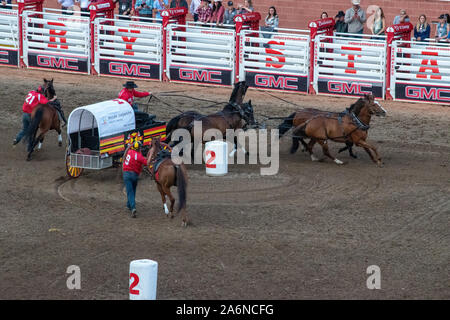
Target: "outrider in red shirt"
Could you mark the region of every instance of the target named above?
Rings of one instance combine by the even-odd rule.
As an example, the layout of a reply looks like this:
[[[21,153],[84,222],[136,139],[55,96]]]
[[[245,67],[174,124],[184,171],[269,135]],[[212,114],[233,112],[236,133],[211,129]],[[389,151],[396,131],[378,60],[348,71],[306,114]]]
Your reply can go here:
[[[148,92],[140,92],[133,89],[131,91],[128,89],[125,88],[120,91],[118,98],[126,101],[131,105],[132,105],[134,101],[134,97],[145,97],[150,95],[150,93]]]
[[[139,175],[143,169],[143,165],[147,165],[147,159],[139,152],[135,150],[131,149],[129,149],[129,150],[124,157],[123,167],[123,171],[131,171],[136,173]]]
[[[43,95],[33,90],[29,92],[26,98],[22,108],[24,113],[28,113],[31,114],[33,110],[37,105],[42,104],[46,104],[49,102],[47,98]]]

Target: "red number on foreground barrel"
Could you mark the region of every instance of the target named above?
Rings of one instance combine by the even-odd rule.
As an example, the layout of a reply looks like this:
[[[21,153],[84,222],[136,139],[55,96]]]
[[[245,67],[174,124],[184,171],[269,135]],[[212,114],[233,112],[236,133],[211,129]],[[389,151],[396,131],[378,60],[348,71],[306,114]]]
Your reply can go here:
[[[130,273],[130,279],[133,278],[134,280],[131,284],[129,289],[131,294],[139,295],[139,290],[135,290],[134,288],[136,287],[139,282],[139,278],[137,274],[133,273]]]
[[[206,165],[207,168],[216,168],[216,164],[210,164],[215,160],[216,156],[215,152],[210,150],[207,150],[206,153],[207,158],[210,154],[212,156],[207,160]]]

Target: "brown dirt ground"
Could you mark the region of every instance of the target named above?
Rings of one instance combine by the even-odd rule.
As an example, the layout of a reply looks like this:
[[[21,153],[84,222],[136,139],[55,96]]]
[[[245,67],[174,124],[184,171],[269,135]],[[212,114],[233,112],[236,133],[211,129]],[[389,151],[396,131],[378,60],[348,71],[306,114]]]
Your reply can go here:
[[[21,106],[27,92],[37,86],[43,77],[54,78],[58,96],[62,98],[66,116],[75,107],[114,98],[125,80],[38,71],[1,68],[1,83],[0,196],[0,299],[128,299],[128,274],[130,260],[146,258],[159,262],[158,299],[385,299],[450,298],[449,266],[450,256],[449,218],[450,210],[450,108],[439,105],[381,102],[388,112],[388,117],[372,119],[369,140],[377,146],[385,164],[382,168],[376,167],[363,150],[356,148],[359,159],[353,160],[346,153],[339,156],[347,165],[339,166],[328,160],[312,163],[306,153],[289,154],[289,138],[281,139],[280,171],[277,176],[261,177],[258,165],[231,166],[226,177],[206,177],[201,166],[189,166],[188,210],[193,224],[184,230],[179,216],[172,220],[165,217],[155,184],[144,174],[138,186],[138,219],[131,219],[125,209],[125,200],[118,168],[86,172],[77,180],[66,179],[64,155],[66,148],[58,148],[56,132],[48,134],[42,150],[29,162],[25,161],[25,147],[21,144],[14,149],[11,144],[21,125]],[[179,94],[218,101],[226,101],[232,89],[138,81],[140,88],[159,92],[183,90]],[[286,116],[297,108],[260,91],[249,89],[245,100],[252,99],[256,115]],[[353,99],[270,93],[303,106],[339,111],[350,105]],[[207,113],[217,109],[200,109],[209,103],[180,97],[163,97],[164,101],[184,110],[195,109]],[[66,268],[77,264],[81,269],[81,290],[68,290]],[[381,269],[381,290],[368,290],[366,268],[377,264]],[[177,112],[153,100],[151,108],[158,118],[167,121]],[[338,145],[331,143],[331,152],[336,153]],[[281,121],[268,122],[273,127]]]

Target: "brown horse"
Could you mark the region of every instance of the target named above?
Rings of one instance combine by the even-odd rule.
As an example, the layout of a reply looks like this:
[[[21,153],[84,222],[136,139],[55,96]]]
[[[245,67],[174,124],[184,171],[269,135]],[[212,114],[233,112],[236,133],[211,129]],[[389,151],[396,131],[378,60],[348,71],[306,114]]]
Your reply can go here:
[[[191,125],[194,120],[202,119],[206,116],[196,111],[187,111],[173,118],[167,123],[166,128],[166,133],[167,135],[166,140],[170,142],[171,140],[171,134],[177,129],[182,128],[186,129]],[[229,100],[229,104],[242,105],[244,97],[248,88],[244,80],[235,84],[234,88]],[[220,113],[225,111],[226,106]]]
[[[361,100],[363,103],[354,104],[344,113],[337,117],[329,117],[323,114],[319,114],[308,119],[296,127],[293,131],[294,137],[292,151],[295,152],[298,148],[298,141],[303,138],[310,138],[311,140],[307,145],[307,149],[310,154],[313,161],[319,160],[314,155],[312,151],[313,147],[316,142],[321,145],[324,154],[338,164],[343,164],[343,162],[329,154],[327,140],[348,144],[351,143],[363,148],[369,155],[372,160],[379,166],[382,164],[381,159],[375,147],[366,142],[370,121],[372,115],[381,116],[385,116],[386,112],[374,98],[373,95],[365,95]]]
[[[153,176],[159,192],[160,192],[163,205],[166,214],[170,213],[170,217],[173,218],[173,212],[175,200],[170,190],[171,186],[177,186],[179,203],[178,212],[182,214],[182,226],[186,227],[189,221],[186,210],[187,188],[187,184],[188,180],[186,167],[183,163],[176,165],[171,159],[168,145],[161,143],[159,138],[152,139],[150,149],[146,158],[150,160],[150,164],[149,169]],[[167,206],[167,196],[171,202],[169,210]]]
[[[56,130],[58,133],[58,145],[62,147],[62,140],[60,122],[58,113],[56,109],[48,104],[41,105],[41,104],[33,109],[31,116],[31,123],[25,135],[25,139],[28,143],[27,151],[28,151],[27,161],[31,160],[31,156],[37,144],[38,150],[40,150],[46,133],[50,130]],[[53,80],[48,80],[44,79],[44,94],[50,101],[55,95],[55,91],[53,85]],[[39,128],[39,135],[36,137]]]
[[[293,113],[288,117],[284,121],[284,122],[278,126],[280,138],[291,128],[299,126],[299,125],[316,116],[321,115],[332,118],[336,118],[340,117],[342,113],[337,112],[325,111],[313,108],[304,108],[306,109],[299,110]],[[361,106],[366,102],[363,97],[355,102],[350,108],[356,110],[355,114],[357,117]],[[352,149],[353,143],[349,141],[346,142],[346,147],[342,148],[338,151],[339,153],[345,150],[349,149],[349,155],[354,158],[357,158]],[[307,145],[303,139],[299,138],[298,140],[302,143],[303,148],[302,151],[307,151]],[[290,151],[293,153],[293,150]]]

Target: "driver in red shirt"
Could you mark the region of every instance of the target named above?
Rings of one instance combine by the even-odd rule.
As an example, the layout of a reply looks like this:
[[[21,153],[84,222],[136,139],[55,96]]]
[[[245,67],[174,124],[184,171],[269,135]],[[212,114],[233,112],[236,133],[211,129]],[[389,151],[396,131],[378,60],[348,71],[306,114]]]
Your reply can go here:
[[[135,90],[138,86],[132,81],[128,81],[123,85],[124,89],[121,90],[119,94],[118,98],[126,101],[131,105],[134,110],[134,111],[138,111],[138,108],[136,103],[134,103],[134,97],[146,97],[152,94],[149,92],[140,92]]]

